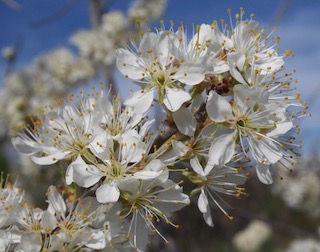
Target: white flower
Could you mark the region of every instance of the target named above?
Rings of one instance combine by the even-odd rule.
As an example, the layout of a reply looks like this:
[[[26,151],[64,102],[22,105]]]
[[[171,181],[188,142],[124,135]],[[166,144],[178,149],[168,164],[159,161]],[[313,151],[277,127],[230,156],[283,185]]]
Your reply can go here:
[[[141,83],[143,89],[132,94],[127,100],[125,105],[132,106],[135,111],[143,113],[151,104],[153,100],[155,91],[159,91],[157,99],[160,104],[164,104],[170,111],[175,111],[179,109],[183,103],[191,99],[190,94],[185,91],[181,84],[194,85],[199,84],[204,78],[204,70],[201,65],[193,63],[185,63],[174,57],[172,49],[177,35],[171,31],[161,31],[157,33],[150,32],[145,33],[140,43],[139,48],[135,48],[136,53],[131,49],[117,49],[117,66],[121,73],[127,77]]]
[[[16,221],[16,216],[22,211],[21,208],[22,203],[23,205],[24,199],[24,193],[21,188],[17,187],[16,183],[12,184],[8,181],[8,177],[4,178],[2,173],[0,179],[0,228],[4,228],[13,225]]]
[[[13,251],[13,247],[17,244],[21,242],[21,236],[17,233],[19,233],[19,230],[16,228],[18,227],[13,227],[13,228],[5,230],[0,230],[0,251]]]
[[[92,229],[90,225],[100,216],[96,216],[96,211],[99,206],[98,202],[92,197],[83,198],[76,202],[73,202],[71,205],[67,206],[63,198],[54,186],[50,186],[48,190],[48,203],[49,201],[48,211],[54,218],[54,225],[58,227],[57,232],[55,232],[51,239],[50,246],[56,250],[62,251],[64,250],[68,251],[85,246],[94,249],[103,249],[106,245],[106,240],[102,229]]]
[[[117,202],[119,200],[121,192],[119,188],[119,184],[122,181],[126,181],[127,178],[133,177],[136,179],[141,179],[143,180],[153,178],[159,176],[159,174],[168,174],[168,171],[165,165],[159,160],[155,159],[146,164],[139,164],[139,162],[130,165],[127,163],[122,163],[112,159],[110,165],[100,166],[100,169],[105,172],[106,177],[103,183],[96,191],[97,200],[101,203],[113,202]]]
[[[267,36],[264,36],[264,28],[259,27],[259,23],[251,19],[249,20],[243,20],[244,12],[242,8],[237,16],[237,20],[235,28],[231,22],[231,30],[226,31],[226,25],[224,28],[222,33],[215,23],[213,33],[214,41],[219,43],[221,47],[225,51],[230,73],[236,80],[242,82],[241,72],[245,72],[248,67],[253,66],[260,71],[261,74],[269,74],[277,71],[284,65],[283,56],[279,56],[277,52],[274,48],[276,43],[272,44],[270,42],[272,33]]]
[[[172,115],[174,121],[179,131],[183,134],[191,138],[187,140],[183,144],[177,141],[173,141],[173,148],[178,156],[183,157],[195,157],[199,158],[199,160],[203,157],[208,157],[208,153],[213,140],[214,140],[215,128],[214,124],[205,125],[201,130],[197,130],[197,125],[198,121],[195,117],[195,113],[200,109],[205,109],[204,105],[205,105],[204,101],[201,95],[197,95],[193,100],[192,105],[190,109],[183,107],[176,111]]]
[[[15,251],[20,252],[26,252],[41,251],[42,247],[42,242],[40,234],[36,233],[26,233],[21,236],[21,241],[16,248]]]
[[[198,208],[203,214],[204,219],[209,226],[213,226],[210,207],[210,202],[211,200],[228,218],[233,219],[224,209],[219,201],[220,197],[218,194],[222,194],[231,195],[239,197],[243,193],[244,189],[238,186],[246,182],[246,176],[242,173],[240,169],[237,169],[227,164],[232,159],[232,151],[222,152],[226,149],[222,146],[225,141],[221,138],[225,138],[225,134],[214,140],[209,151],[209,159],[204,168],[197,157],[190,160],[191,167],[198,175],[194,182],[200,185],[195,191],[201,191],[198,200]],[[234,147],[229,146],[229,150]]]
[[[122,195],[126,202],[124,202],[124,209],[121,214],[124,218],[131,218],[128,234],[130,237],[130,241],[136,250],[140,251],[144,251],[144,249],[147,244],[150,231],[155,232],[161,236],[166,241],[167,241],[155,226],[153,221],[159,221],[162,219],[167,223],[175,226],[168,218],[169,213],[179,210],[190,203],[189,197],[182,193],[182,188],[168,179],[168,174],[162,173],[158,175],[158,176],[144,180],[134,177],[129,178],[120,182],[118,187],[121,189]]]
[[[80,157],[71,164],[69,166],[66,173],[66,180],[68,184],[74,182],[82,187],[87,188],[94,185],[103,177],[103,183],[96,189],[96,194],[98,202],[103,203],[118,202],[120,195],[120,191],[118,187],[119,182],[131,176],[138,177],[142,179],[147,179],[158,175],[159,173],[168,172],[166,167],[160,160],[147,157],[147,153],[151,147],[151,142],[142,142],[137,136],[129,136],[124,137],[121,142],[113,142],[112,139],[108,141],[108,145],[100,152],[94,152],[99,161],[88,164]]]
[[[31,155],[34,162],[40,165],[44,165],[53,164],[63,159],[74,159],[81,155],[91,160],[90,149],[95,145],[91,143],[95,140],[95,136],[103,131],[99,126],[94,114],[95,103],[97,98],[87,98],[83,95],[79,105],[77,108],[75,105],[67,104],[62,107],[52,108],[48,108],[49,111],[43,116],[43,120],[37,119],[32,122],[32,127],[24,127],[25,132],[19,133],[17,137],[13,138],[12,142],[18,152],[22,154]]]
[[[221,152],[231,151],[232,153],[237,140],[240,144],[244,153],[248,156],[246,147],[248,147],[252,156],[258,163],[256,168],[259,179],[264,183],[268,184],[272,183],[272,177],[268,165],[277,163],[282,157],[291,156],[290,149],[285,147],[284,142],[277,137],[286,133],[294,126],[288,118],[285,109],[278,107],[278,104],[268,100],[268,93],[261,87],[255,87],[251,88],[243,85],[236,85],[233,90],[234,94],[234,100],[229,102],[215,92],[211,91],[208,98],[207,107],[207,113],[212,120],[219,123],[227,122],[233,131],[224,137],[225,143],[221,143],[224,147]]]
[[[154,120],[144,121],[145,114],[141,113],[135,113],[132,108],[127,106],[124,108],[120,97],[114,96],[111,103],[108,99],[101,99],[97,102],[95,112],[95,116],[99,119],[101,127],[106,130],[111,137],[115,140],[120,141],[124,138],[131,136],[135,136],[139,138],[143,139],[154,122]],[[141,129],[138,132],[137,128]]]

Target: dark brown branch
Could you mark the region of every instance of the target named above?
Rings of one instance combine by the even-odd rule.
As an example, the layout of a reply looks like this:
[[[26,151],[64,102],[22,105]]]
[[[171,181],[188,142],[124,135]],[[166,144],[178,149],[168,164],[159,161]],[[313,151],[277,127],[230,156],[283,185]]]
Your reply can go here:
[[[156,146],[157,148],[161,146],[171,137],[175,134],[178,133],[178,130],[176,126],[174,125],[171,126],[171,127],[167,124],[165,127],[165,128],[162,133],[159,134],[155,139],[153,143],[153,146]],[[154,151],[153,149],[152,152]]]
[[[167,140],[175,134],[179,132],[176,126],[173,122],[171,123],[170,124],[167,120],[165,123],[166,124],[163,131],[156,137],[153,143],[153,146],[155,146],[158,148],[164,144]],[[198,123],[203,123],[204,121],[204,116],[203,114],[206,108],[206,102],[203,102],[195,112],[194,115]]]

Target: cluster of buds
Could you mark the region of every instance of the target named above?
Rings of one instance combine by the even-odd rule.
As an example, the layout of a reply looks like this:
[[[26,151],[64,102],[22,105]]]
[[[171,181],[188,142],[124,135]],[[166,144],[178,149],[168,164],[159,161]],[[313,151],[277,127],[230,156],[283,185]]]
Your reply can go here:
[[[300,144],[293,135],[299,132],[299,127],[293,124],[296,119],[306,114],[306,106],[291,86],[295,81],[290,74],[284,74],[284,59],[290,52],[279,54],[275,48],[278,40],[271,35],[265,36],[264,31],[252,17],[245,21],[243,9],[236,17],[236,22],[229,31],[223,21],[221,30],[216,23],[198,25],[189,41],[186,28],[181,25],[175,32],[173,25],[167,30],[162,22],[161,27],[153,32],[148,30],[137,39],[133,38],[116,52],[116,64],[122,74],[141,86],[141,90],[134,92],[124,101],[101,88],[88,95],[81,92],[79,96],[72,95],[53,106],[46,106],[42,115],[30,118],[30,124],[23,127],[11,141],[19,153],[27,155],[38,165],[67,164],[63,169],[66,188],[82,190],[82,194],[64,199],[55,187],[50,186],[48,193],[49,210],[43,211],[25,206],[25,203],[11,204],[7,213],[13,221],[2,224],[2,236],[7,246],[16,247],[23,251],[71,251],[82,247],[104,251],[120,247],[144,252],[150,233],[157,233],[166,241],[156,222],[163,221],[177,227],[171,220],[171,214],[190,204],[190,197],[198,197],[198,207],[208,225],[213,226],[211,211],[214,205],[229,218],[233,218],[227,211],[221,196],[228,195],[239,197],[245,193],[243,186],[253,166],[258,179],[267,185],[273,182],[273,167],[277,164],[294,164]],[[155,121],[147,118],[154,102],[161,105],[166,117],[157,133],[152,131]],[[175,181],[179,174],[187,179],[193,189],[189,194],[183,192],[182,179]],[[37,250],[23,250],[28,242],[33,246],[38,245]]]

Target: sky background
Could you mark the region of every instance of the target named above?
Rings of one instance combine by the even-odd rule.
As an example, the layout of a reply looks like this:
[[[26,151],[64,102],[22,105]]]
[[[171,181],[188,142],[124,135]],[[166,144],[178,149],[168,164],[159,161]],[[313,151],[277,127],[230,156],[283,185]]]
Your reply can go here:
[[[286,60],[287,69],[297,69],[295,77],[299,79],[298,89],[303,99],[308,101],[310,106],[311,118],[305,118],[299,122],[302,130],[301,135],[304,144],[303,153],[319,153],[320,129],[320,103],[318,98],[320,91],[320,0],[312,0],[236,0],[169,0],[166,11],[162,19],[166,21],[172,20],[178,23],[182,20],[188,25],[207,23],[221,19],[230,20],[226,9],[231,8],[233,15],[239,11],[239,7],[244,7],[248,18],[251,13],[255,13],[255,19],[263,25],[271,28],[276,25],[278,29],[275,35],[281,37],[280,52],[290,49],[294,52],[295,56]],[[21,68],[25,66],[38,56],[57,47],[66,46],[70,47],[69,39],[72,34],[81,29],[89,29],[91,25],[88,10],[88,0],[72,0],[73,7],[57,20],[47,25],[43,22],[36,24],[40,20],[44,20],[60,9],[66,1],[62,0],[16,0],[23,8],[19,11],[13,11],[0,0],[0,48],[17,44],[21,45],[16,67]],[[127,0],[115,0],[111,10],[126,10],[131,1]],[[0,58],[0,80],[3,84],[6,65],[5,59]]]

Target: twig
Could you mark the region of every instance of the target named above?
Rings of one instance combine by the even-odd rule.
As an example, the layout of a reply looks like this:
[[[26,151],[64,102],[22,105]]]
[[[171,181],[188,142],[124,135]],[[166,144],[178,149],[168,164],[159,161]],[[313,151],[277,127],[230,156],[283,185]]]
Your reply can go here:
[[[175,124],[173,123],[170,124],[167,120],[165,123],[166,123],[165,128],[162,133],[159,134],[155,139],[153,143],[153,146],[157,146],[158,148],[164,144],[167,140],[175,134],[179,132]],[[204,123],[203,115],[202,115],[206,108],[206,102],[203,102],[195,112],[194,115],[198,123]]]

